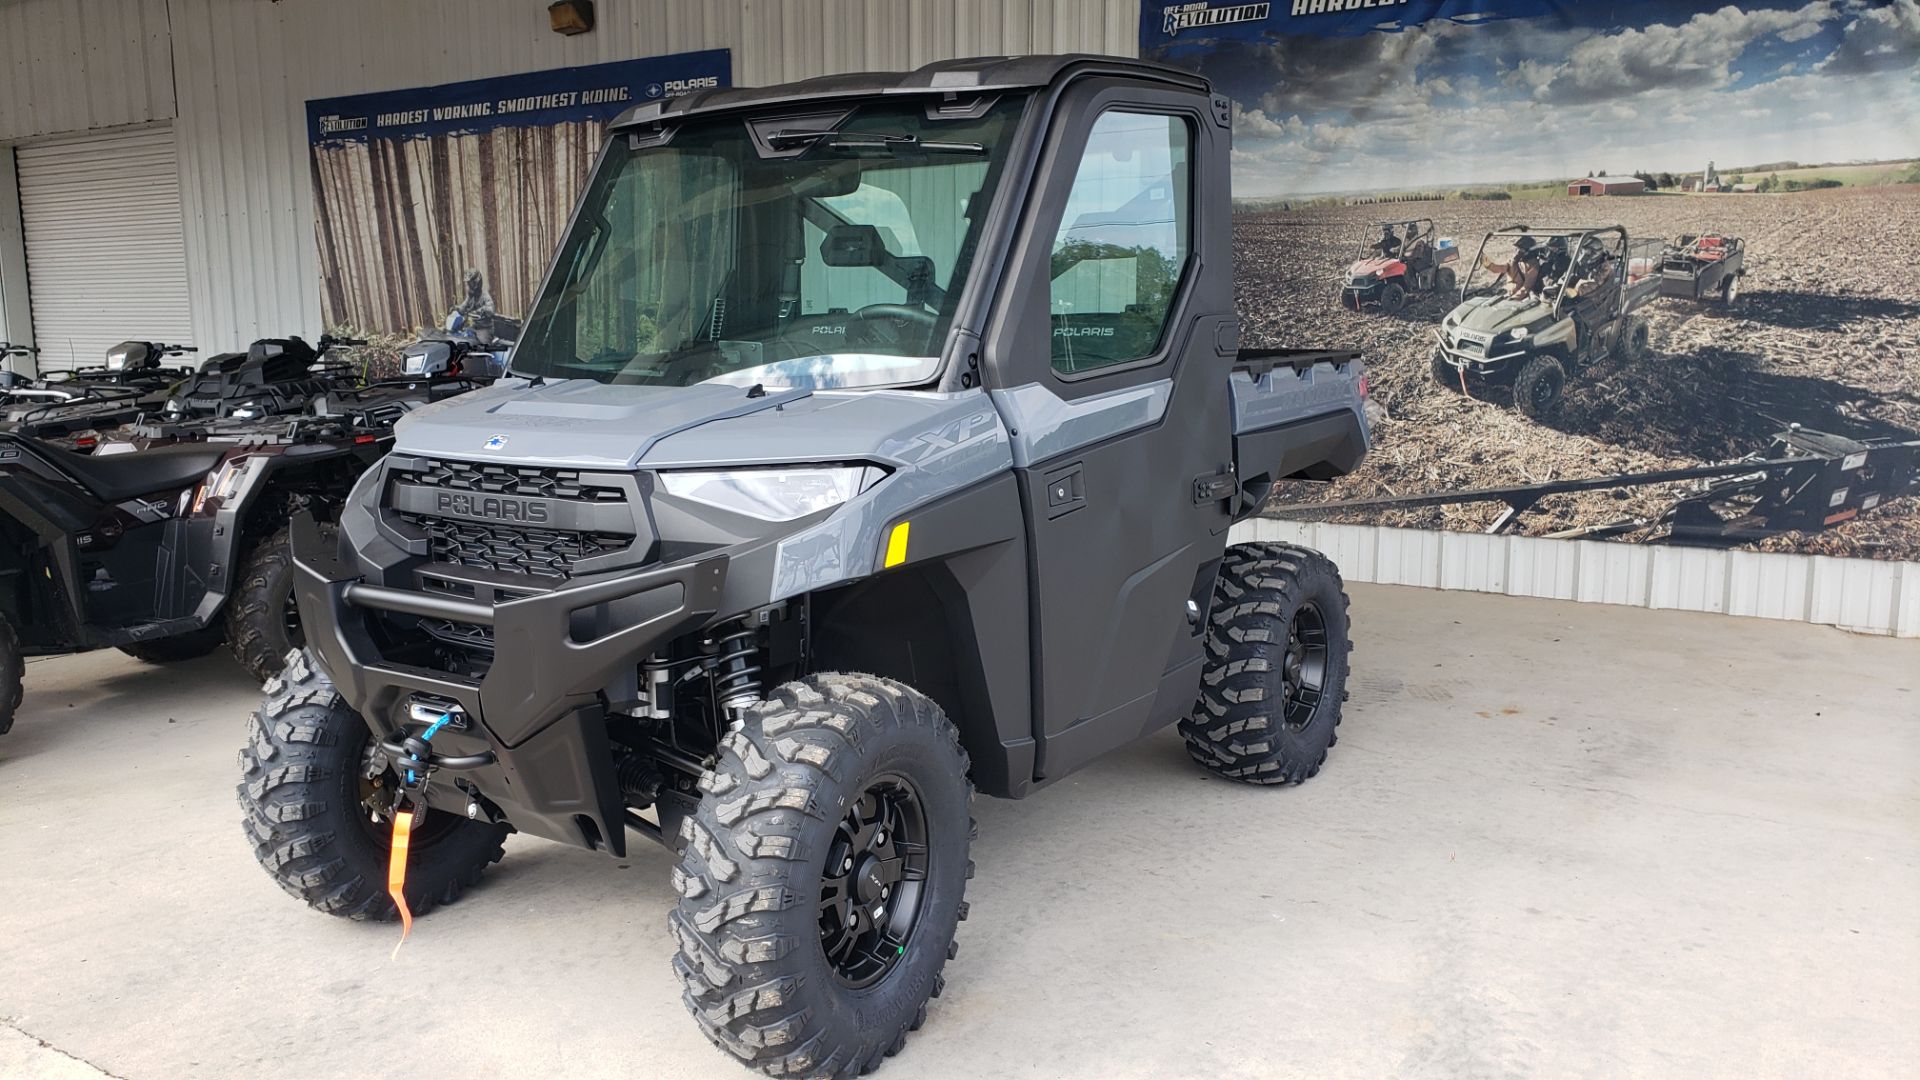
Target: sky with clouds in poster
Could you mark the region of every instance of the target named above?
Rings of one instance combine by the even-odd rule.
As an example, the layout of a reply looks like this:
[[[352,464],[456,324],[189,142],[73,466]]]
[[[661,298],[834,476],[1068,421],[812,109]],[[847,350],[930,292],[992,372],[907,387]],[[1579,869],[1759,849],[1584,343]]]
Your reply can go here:
[[[1419,0],[1329,15],[1291,14],[1284,0],[1263,20],[1166,33],[1165,3],[1146,0],[1141,29],[1143,55],[1200,70],[1236,102],[1235,194],[1257,196],[1558,179],[1596,171],[1698,171],[1711,158],[1722,168],[1786,160],[1820,163],[1920,157],[1920,0],[1747,0],[1731,4],[1687,0],[1551,3],[1540,0]]]

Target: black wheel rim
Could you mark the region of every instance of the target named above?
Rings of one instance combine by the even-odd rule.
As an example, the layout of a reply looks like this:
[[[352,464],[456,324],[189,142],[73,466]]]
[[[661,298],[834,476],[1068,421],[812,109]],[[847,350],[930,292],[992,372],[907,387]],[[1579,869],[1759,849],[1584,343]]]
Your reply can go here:
[[[1329,644],[1326,619],[1316,604],[1307,601],[1296,611],[1290,625],[1282,672],[1285,722],[1289,729],[1297,731],[1306,728],[1317,716],[1325,693]]]
[[[1560,388],[1557,379],[1550,373],[1543,376],[1533,384],[1531,395],[1532,404],[1536,410],[1543,411],[1551,406],[1558,396]]]
[[[829,965],[843,982],[854,988],[870,986],[887,976],[905,956],[919,920],[928,877],[929,852],[925,812],[917,791],[901,777],[887,775],[872,782],[843,817],[828,848],[819,901],[820,940]]]

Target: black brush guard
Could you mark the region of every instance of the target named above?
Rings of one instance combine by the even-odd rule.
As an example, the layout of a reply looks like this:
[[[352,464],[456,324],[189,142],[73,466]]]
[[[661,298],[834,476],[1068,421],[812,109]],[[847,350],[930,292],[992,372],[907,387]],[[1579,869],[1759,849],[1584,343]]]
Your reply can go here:
[[[409,704],[416,699],[455,703],[465,715],[434,738],[429,769],[454,773],[431,785],[425,799],[438,809],[464,813],[471,804],[527,833],[616,855],[625,854],[624,812],[608,743],[601,690],[661,644],[710,619],[717,609],[729,562],[725,554],[683,561],[493,604],[370,583],[322,538],[312,517],[303,513],[292,521],[294,585],[308,647],[347,704],[365,718],[378,742],[395,746],[408,740]],[[378,612],[443,619],[493,628],[495,657],[484,678],[474,679],[395,661],[383,653],[368,618]]]

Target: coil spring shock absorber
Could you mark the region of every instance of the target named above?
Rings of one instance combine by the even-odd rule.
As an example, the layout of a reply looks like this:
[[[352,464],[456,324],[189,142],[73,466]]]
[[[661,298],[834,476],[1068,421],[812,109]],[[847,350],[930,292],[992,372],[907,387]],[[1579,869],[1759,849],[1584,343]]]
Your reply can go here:
[[[752,704],[762,698],[760,676],[762,669],[758,636],[754,627],[743,619],[732,624],[716,636],[716,652],[713,669],[715,697],[719,704],[730,713]]]

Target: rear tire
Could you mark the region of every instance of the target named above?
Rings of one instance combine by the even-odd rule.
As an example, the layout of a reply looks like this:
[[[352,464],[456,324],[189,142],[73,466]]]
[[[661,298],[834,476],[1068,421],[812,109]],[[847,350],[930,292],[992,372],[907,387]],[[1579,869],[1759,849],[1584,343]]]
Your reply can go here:
[[[226,608],[226,638],[234,657],[262,684],[282,670],[289,652],[305,646],[304,635],[299,628],[297,605],[294,598],[290,530],[285,528],[255,542],[243,559],[235,591]],[[319,523],[321,539],[328,544],[336,542],[338,527],[332,523]]]
[[[955,954],[954,929],[967,916],[964,889],[972,874],[969,763],[952,724],[932,701],[901,683],[875,676],[823,674],[781,686],[722,741],[716,762],[701,779],[702,800],[679,832],[682,861],[672,877],[681,897],[669,921],[680,948],[674,962],[687,1007],[712,1043],[745,1064],[774,1076],[852,1077],[872,1071],[925,1021],[928,1000],[942,991],[944,963]]]
[[[1398,282],[1388,282],[1382,286],[1380,294],[1380,307],[1382,312],[1389,315],[1397,314],[1404,306],[1406,297],[1405,289]]]
[[[11,730],[17,711],[23,700],[24,660],[16,632],[7,618],[0,616],[0,736]]]
[[[224,639],[224,629],[219,623],[191,632],[118,646],[119,651],[148,663],[165,664],[194,659],[207,655],[219,648]]]
[[[1727,307],[1733,306],[1739,295],[1738,274],[1730,274],[1723,280],[1719,297],[1722,306]]]
[[[1635,361],[1646,355],[1650,346],[1651,336],[1650,324],[1643,318],[1631,316],[1623,334],[1622,358],[1627,362]]]
[[[1567,380],[1566,369],[1557,357],[1544,355],[1527,360],[1513,383],[1513,396],[1515,407],[1524,415],[1537,419],[1551,416],[1559,408]]]
[[[1350,653],[1348,602],[1337,567],[1318,551],[1281,543],[1249,543],[1229,547],[1216,581],[1207,635],[1208,660],[1193,715],[1179,724],[1190,755],[1206,769],[1224,778],[1250,784],[1299,784],[1317,773],[1337,739]]]
[[[239,753],[243,776],[237,788],[246,834],[258,861],[284,890],[319,911],[354,920],[388,921],[398,913],[386,890],[391,825],[368,821],[367,795],[378,790],[363,777],[370,732],[366,722],[344,702],[307,652],[290,656],[283,675],[268,683],[266,700],[251,718],[249,745]],[[430,809],[414,825],[405,895],[416,917],[455,900],[478,881],[485,867],[501,858],[507,828]]]
[[[1457,282],[1456,275],[1452,269],[1444,267],[1436,270],[1434,280],[1434,291],[1440,293],[1451,293],[1455,290]]]

